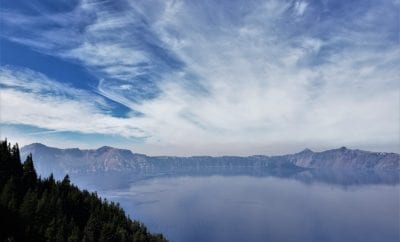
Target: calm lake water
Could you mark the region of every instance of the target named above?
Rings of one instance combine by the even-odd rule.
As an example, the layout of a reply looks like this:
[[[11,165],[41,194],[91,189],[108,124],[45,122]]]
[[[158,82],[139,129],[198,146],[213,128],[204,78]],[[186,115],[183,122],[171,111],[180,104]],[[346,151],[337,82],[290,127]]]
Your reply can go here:
[[[343,185],[320,181],[292,179],[270,176],[237,175],[233,176],[219,175],[202,176],[181,175],[177,176],[157,176],[136,180],[131,180],[126,184],[120,182],[117,187],[101,189],[99,194],[113,201],[118,201],[130,216],[141,221],[153,232],[163,233],[170,241],[180,242],[215,241],[321,241],[354,242],[400,242],[400,236],[400,188],[398,184],[376,183],[363,184],[358,182]]]

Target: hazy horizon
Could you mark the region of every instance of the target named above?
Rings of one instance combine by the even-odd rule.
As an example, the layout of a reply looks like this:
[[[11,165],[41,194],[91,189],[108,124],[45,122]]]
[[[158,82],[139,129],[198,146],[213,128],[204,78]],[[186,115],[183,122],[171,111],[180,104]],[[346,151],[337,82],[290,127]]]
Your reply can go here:
[[[179,157],[202,156],[243,156],[262,155],[271,156],[293,154],[301,152],[307,149],[311,150],[313,152],[321,152],[331,150],[340,149],[344,147],[350,150],[359,150],[373,152],[378,152],[391,153],[400,154],[396,152],[377,150],[371,150],[361,149],[343,146],[339,147],[335,147],[327,149],[323,149],[317,150],[306,147],[300,150],[294,150],[293,152],[283,153],[264,153],[240,154],[230,154],[226,153],[208,154],[166,154],[162,153],[150,154],[140,152],[134,149],[120,147],[116,147],[111,145],[106,145],[94,147],[87,147],[67,146],[61,147],[49,144],[46,144],[38,142],[33,142],[35,143],[23,144],[18,143],[19,147],[22,148],[26,146],[37,144],[43,145],[50,148],[65,149],[70,149],[91,150],[96,150],[105,147],[110,147],[116,149],[125,149],[129,150],[134,153],[138,154],[142,154],[150,156],[174,156]]]

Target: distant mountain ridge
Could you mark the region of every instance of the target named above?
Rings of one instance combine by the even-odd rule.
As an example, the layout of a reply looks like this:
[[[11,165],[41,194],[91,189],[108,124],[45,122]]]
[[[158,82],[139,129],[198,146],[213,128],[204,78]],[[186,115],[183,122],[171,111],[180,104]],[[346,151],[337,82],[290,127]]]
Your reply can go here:
[[[261,167],[273,169],[319,169],[376,170],[399,171],[400,155],[395,153],[376,152],[348,149],[344,147],[320,152],[316,152],[306,149],[298,153],[285,155],[273,156],[260,155],[248,156],[221,156],[217,157],[207,156],[178,157],[172,156],[149,156],[142,154],[138,154],[126,149],[121,149],[105,146],[95,149],[80,149],[76,148],[62,149],[51,147],[38,143],[34,143],[21,148],[21,154],[23,158],[31,152],[37,165],[39,172],[45,174],[61,172],[66,173],[102,172],[115,171],[143,171],[155,169],[167,170],[182,169],[195,169],[215,167],[223,168],[242,167]]]

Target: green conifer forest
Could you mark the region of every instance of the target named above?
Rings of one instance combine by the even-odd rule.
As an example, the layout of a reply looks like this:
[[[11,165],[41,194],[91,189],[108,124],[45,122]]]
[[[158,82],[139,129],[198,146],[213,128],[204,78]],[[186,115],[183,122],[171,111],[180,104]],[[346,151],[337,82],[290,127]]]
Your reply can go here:
[[[12,145],[5,140],[0,142],[0,241],[108,241],[167,241],[161,234],[151,234],[144,225],[127,217],[119,205],[100,198],[96,193],[92,193],[85,190],[82,191],[71,183],[67,174],[62,181],[56,181],[52,175],[47,178],[39,178],[35,170],[33,159],[30,154],[22,164],[21,161],[18,145]]]

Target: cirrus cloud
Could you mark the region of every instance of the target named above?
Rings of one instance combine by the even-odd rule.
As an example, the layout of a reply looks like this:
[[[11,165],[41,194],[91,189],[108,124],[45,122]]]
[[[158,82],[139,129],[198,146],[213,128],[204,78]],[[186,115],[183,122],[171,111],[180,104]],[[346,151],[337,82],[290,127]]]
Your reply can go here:
[[[2,91],[2,110],[7,114],[18,107],[21,111],[4,118],[1,122],[29,124],[48,129],[138,137],[144,138],[143,143],[137,145],[139,151],[155,154],[246,154],[275,152],[288,152],[308,146],[317,149],[348,145],[349,147],[398,151],[399,139],[399,77],[400,51],[394,23],[396,2],[387,0],[384,4],[377,4],[372,1],[337,2],[285,1],[270,0],[266,1],[232,1],[228,2],[206,1],[199,3],[188,1],[121,1],[111,2],[81,1],[67,13],[42,11],[35,17],[17,14],[25,26],[19,33],[20,26],[5,19],[7,38],[32,47],[40,52],[53,55],[63,60],[76,62],[88,69],[99,81],[92,90],[77,90],[65,84],[52,85],[57,81],[48,79],[45,75],[22,69],[10,73],[10,67],[2,67],[1,83],[8,87]],[[106,100],[111,100],[127,107],[131,112],[125,117],[115,117],[109,113]],[[22,90],[22,86],[29,82],[30,90]],[[56,34],[58,42],[50,37]],[[73,41],[67,40],[71,35],[75,37]],[[85,13],[87,17],[80,17],[79,13]],[[17,13],[4,10],[9,15]],[[67,90],[68,98],[61,90]],[[381,18],[383,12],[387,18]]]

